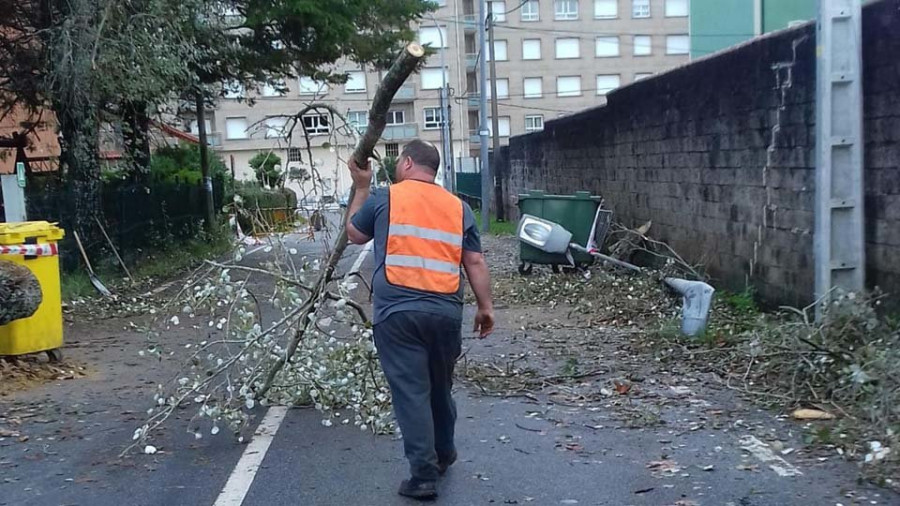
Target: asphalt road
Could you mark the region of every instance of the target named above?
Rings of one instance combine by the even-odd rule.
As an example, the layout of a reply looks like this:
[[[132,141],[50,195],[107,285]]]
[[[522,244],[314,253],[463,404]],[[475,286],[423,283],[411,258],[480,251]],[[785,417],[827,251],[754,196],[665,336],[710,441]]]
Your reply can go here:
[[[161,453],[118,458],[142,413],[134,398],[151,388],[159,375],[147,370],[130,374],[114,368],[99,370],[94,378],[50,384],[0,403],[7,416],[24,416],[29,441],[0,438],[0,505],[184,506],[215,505],[231,476],[238,476],[249,485],[245,498],[218,503],[249,506],[294,505],[396,505],[413,503],[397,496],[395,490],[407,469],[399,439],[373,436],[349,426],[323,427],[319,413],[305,409],[289,409],[264,455],[223,436],[199,440],[173,427],[156,441]],[[784,476],[758,455],[741,449],[743,430],[674,430],[672,425],[630,429],[617,424],[602,410],[583,410],[540,401],[486,397],[458,386],[460,460],[440,483],[438,505],[533,504],[725,506],[833,506],[837,504],[900,504],[900,499],[886,491],[857,486],[855,467],[844,463],[794,462],[802,475]],[[107,339],[125,357],[133,356],[142,345],[140,334],[123,331],[119,321],[93,327],[93,339]],[[467,340],[465,345],[480,353],[502,353],[514,330],[502,318],[496,335],[488,341]],[[299,236],[290,239],[301,254],[316,255],[326,244]],[[243,455],[262,459],[256,474],[234,469]],[[353,247],[340,267],[346,271],[360,249]],[[776,425],[770,430],[784,432],[787,439],[799,437],[790,428]],[[755,417],[771,421],[769,414],[758,412]]]

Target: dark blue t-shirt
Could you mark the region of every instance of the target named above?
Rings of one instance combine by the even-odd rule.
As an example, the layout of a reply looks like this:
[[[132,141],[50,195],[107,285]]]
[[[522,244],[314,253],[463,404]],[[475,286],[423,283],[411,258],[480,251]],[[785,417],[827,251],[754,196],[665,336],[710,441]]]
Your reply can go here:
[[[388,188],[379,188],[374,191],[351,220],[354,226],[361,232],[373,238],[375,269],[372,282],[374,315],[372,324],[377,324],[384,320],[391,314],[401,311],[419,311],[439,314],[459,319],[462,319],[462,310],[464,287],[463,279],[460,280],[460,288],[456,294],[441,294],[416,290],[393,285],[386,280],[384,265],[389,224],[389,197]],[[470,207],[463,201],[463,250],[481,252],[480,237],[474,215]]]

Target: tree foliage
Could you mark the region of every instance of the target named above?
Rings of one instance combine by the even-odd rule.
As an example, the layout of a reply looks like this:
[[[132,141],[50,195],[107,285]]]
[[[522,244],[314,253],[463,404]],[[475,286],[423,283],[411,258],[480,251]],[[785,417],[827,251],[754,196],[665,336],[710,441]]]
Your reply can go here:
[[[100,166],[97,155],[100,124],[105,121],[121,122],[133,164],[150,166],[146,138],[150,115],[182,96],[213,98],[222,92],[222,82],[236,82],[251,90],[264,83],[277,85],[285,77],[304,75],[331,82],[344,82],[347,76],[331,69],[333,63],[348,60],[379,65],[389,60],[404,42],[412,39],[410,23],[435,5],[419,0],[229,0],[6,0],[0,28],[0,115],[19,107],[32,112],[35,119],[49,116],[40,112],[50,110],[57,116],[61,145],[60,166],[67,180],[66,214],[76,228],[88,227],[96,211]]]
[[[254,171],[257,179],[264,187],[275,188],[283,185],[285,177],[285,172],[282,167],[282,161],[280,157],[274,153],[268,152],[260,152],[249,160],[249,164]]]
[[[184,143],[176,146],[166,146],[158,148],[151,158],[151,177],[156,180],[197,184],[201,181],[199,146]],[[212,177],[223,177],[227,175],[226,166],[220,157],[214,155],[210,160]]]

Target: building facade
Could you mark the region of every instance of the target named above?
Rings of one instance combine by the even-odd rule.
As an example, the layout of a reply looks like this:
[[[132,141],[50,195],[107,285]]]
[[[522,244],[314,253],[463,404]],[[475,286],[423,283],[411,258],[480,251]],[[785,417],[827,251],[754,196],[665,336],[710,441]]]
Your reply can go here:
[[[814,19],[817,14],[817,0],[690,0],[690,11],[691,54],[693,58],[705,56],[740,43],[759,35],[788,27],[796,23],[800,23]]]
[[[499,134],[504,145],[511,136],[542,129],[544,121],[605,103],[606,92],[689,61],[690,48],[688,16],[690,0],[509,0],[490,2],[494,28]],[[348,127],[362,126],[381,75],[378,71],[349,63],[339,67],[350,76],[346,85],[326,85],[301,77],[248,92],[232,88],[209,114],[210,142],[241,180],[254,177],[248,161],[260,152],[277,153],[292,176],[289,186],[315,201],[315,195],[339,196],[347,192],[350,182],[343,165],[356,142]],[[423,19],[417,28],[419,41],[436,49],[419,74],[411,77],[394,99],[383,138],[376,149],[383,155],[396,156],[405,142],[417,137],[441,147],[441,89],[446,79],[450,97],[448,103],[452,154],[455,171],[473,171],[478,150],[479,65],[481,57],[477,28],[479,0],[444,0],[433,14]],[[289,136],[285,134],[286,116],[293,116],[313,102],[328,105],[346,119],[346,123],[326,110],[310,111]],[[309,136],[309,147],[300,124]]]
[[[499,129],[502,145],[508,137],[542,129],[544,121],[604,104],[606,94],[614,89],[687,62],[689,57],[688,0],[512,0],[493,2]],[[470,69],[467,78],[468,89],[477,91],[468,94],[468,123],[474,135],[478,125],[477,73]],[[478,35],[473,31],[467,34],[467,48],[474,47]],[[471,146],[477,148],[478,138],[472,135]],[[477,0],[461,0],[467,3],[477,7]],[[477,60],[480,55],[470,53],[470,60]]]

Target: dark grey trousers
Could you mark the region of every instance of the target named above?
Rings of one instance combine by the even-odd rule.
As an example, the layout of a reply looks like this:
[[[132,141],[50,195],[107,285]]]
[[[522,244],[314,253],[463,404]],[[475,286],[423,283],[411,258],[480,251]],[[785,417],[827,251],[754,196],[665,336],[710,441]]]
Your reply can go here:
[[[394,413],[402,433],[405,453],[410,465],[410,472],[413,477],[425,480],[433,480],[438,478],[437,460],[445,460],[455,452],[454,433],[456,418],[456,407],[451,394],[454,365],[461,354],[461,320],[430,313],[414,311],[405,311],[392,314],[374,327],[374,338],[381,364],[391,389]]]

